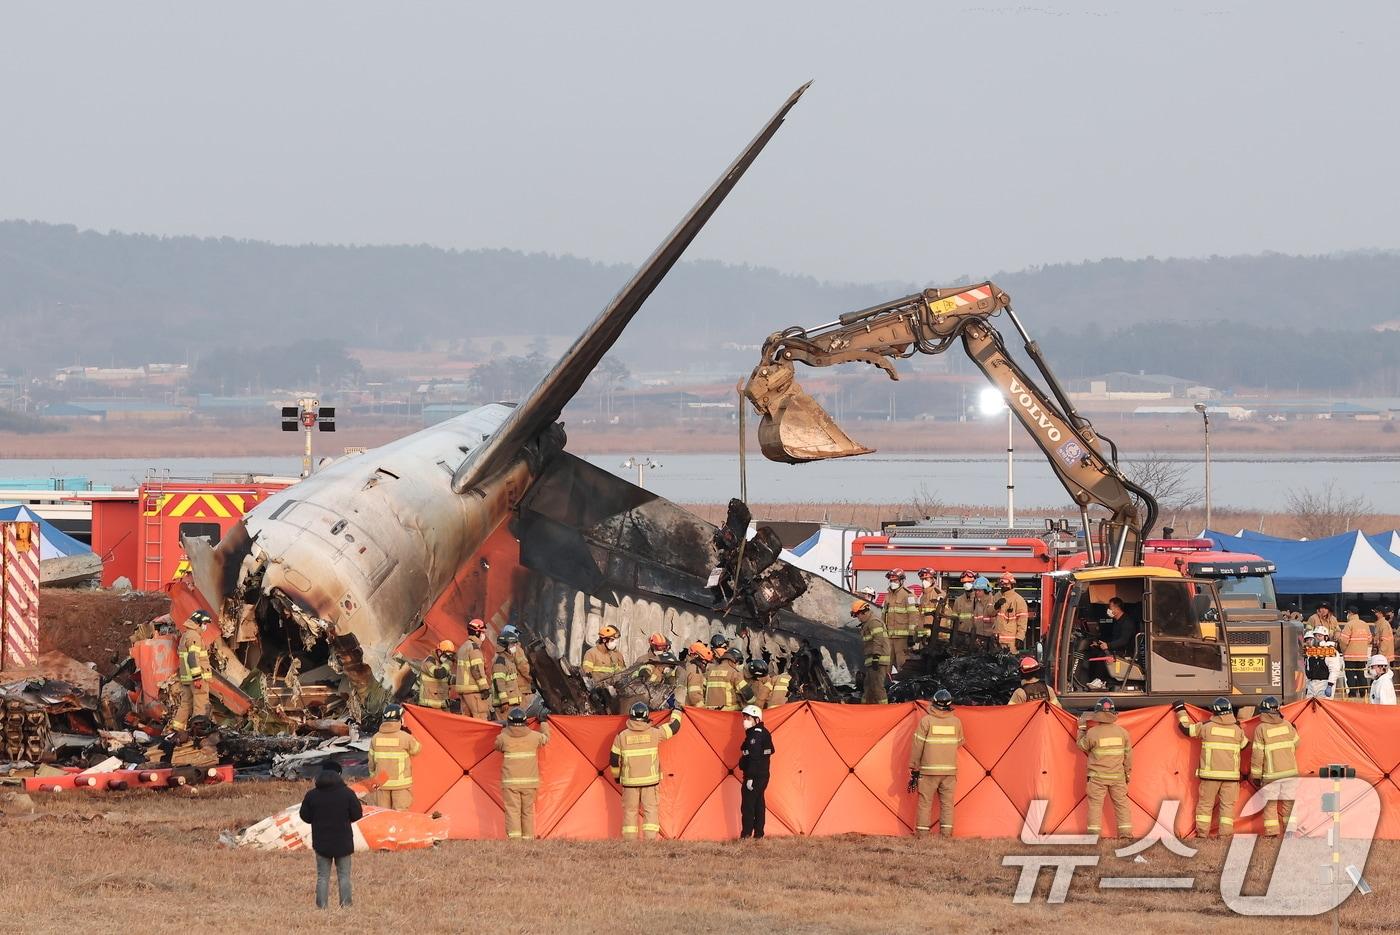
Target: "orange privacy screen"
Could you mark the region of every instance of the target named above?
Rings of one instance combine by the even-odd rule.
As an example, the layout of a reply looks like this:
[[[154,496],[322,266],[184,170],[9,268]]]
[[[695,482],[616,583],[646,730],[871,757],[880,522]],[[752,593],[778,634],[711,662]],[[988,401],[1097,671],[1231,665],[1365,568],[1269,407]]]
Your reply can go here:
[[[775,746],[767,795],[768,835],[913,834],[917,796],[906,791],[910,743],[925,704],[865,706],[799,702],[764,712]],[[959,753],[955,837],[1017,837],[1033,800],[1047,801],[1041,833],[1083,833],[1086,827],[1085,756],[1075,745],[1075,717],[1046,704],[957,709],[968,741]],[[450,821],[452,838],[505,837],[500,788],[501,755],[492,749],[499,725],[409,705],[405,723],[424,747],[414,759],[413,811],[441,811]],[[687,708],[681,734],[662,743],[661,826],[665,839],[732,839],[739,835],[739,779],[736,767],[743,730],[738,714]],[[626,720],[620,716],[559,716],[551,718],[552,740],[540,752],[541,787],[536,807],[537,836],[580,839],[620,837],[620,794],[607,769],[611,742]],[[1400,760],[1400,709],[1313,700],[1291,704],[1282,712],[1300,733],[1299,764],[1303,775],[1315,775],[1319,765],[1348,764],[1380,793],[1382,813],[1378,837],[1400,839],[1400,787],[1391,776]],[[1129,787],[1135,837],[1148,833],[1163,801],[1179,800],[1173,824],[1178,837],[1192,835],[1199,742],[1183,736],[1169,706],[1122,713],[1117,721],[1132,735],[1135,764]],[[1261,833],[1261,815],[1237,818],[1236,831]],[[1255,787],[1246,780],[1236,810],[1247,802]],[[1209,712],[1191,708],[1194,719],[1203,721]],[[1256,721],[1241,725],[1251,738]]]

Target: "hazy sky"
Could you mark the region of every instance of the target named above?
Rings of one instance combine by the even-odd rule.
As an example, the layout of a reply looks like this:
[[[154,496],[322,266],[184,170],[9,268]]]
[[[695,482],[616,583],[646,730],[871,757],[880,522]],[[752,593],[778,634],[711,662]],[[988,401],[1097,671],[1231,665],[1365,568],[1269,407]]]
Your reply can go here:
[[[792,89],[810,77],[817,83],[688,255],[769,266],[828,279],[924,281],[1083,258],[1400,248],[1399,4],[1330,2],[1088,3],[907,2],[493,3],[244,2],[6,4],[0,21],[0,216],[165,234],[227,235],[281,241],[404,242],[546,251],[637,263]]]

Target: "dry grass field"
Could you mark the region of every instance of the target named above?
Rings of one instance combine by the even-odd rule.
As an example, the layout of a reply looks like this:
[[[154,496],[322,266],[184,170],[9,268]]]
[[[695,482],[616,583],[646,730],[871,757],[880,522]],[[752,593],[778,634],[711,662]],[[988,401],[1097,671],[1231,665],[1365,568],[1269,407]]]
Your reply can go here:
[[[144,935],[329,931],[443,933],[823,932],[860,933],[940,932],[957,933],[1081,932],[1170,935],[1269,931],[1270,935],[1331,932],[1330,918],[1254,919],[1232,915],[1219,898],[1216,876],[1224,855],[1221,844],[1208,842],[1191,862],[1154,847],[1145,866],[1106,857],[1098,870],[1078,872],[1066,904],[1044,905],[1049,873],[1043,872],[1034,905],[1011,904],[1018,869],[1001,866],[1003,852],[1027,853],[1018,842],[849,837],[718,843],[533,842],[450,842],[432,851],[360,855],[355,858],[355,908],[318,912],[313,905],[314,864],[310,856],[225,850],[216,844],[217,832],[255,821],[300,798],[307,784],[263,783],[210,788],[195,795],[137,793],[36,798],[37,816],[0,816],[0,931],[41,935],[82,931],[128,931]],[[1372,851],[1368,875],[1377,892],[1350,900],[1341,911],[1342,932],[1391,930],[1400,916],[1400,888],[1386,871],[1400,855],[1400,845],[1384,841]],[[1098,876],[1198,875],[1195,891],[1102,891]]]

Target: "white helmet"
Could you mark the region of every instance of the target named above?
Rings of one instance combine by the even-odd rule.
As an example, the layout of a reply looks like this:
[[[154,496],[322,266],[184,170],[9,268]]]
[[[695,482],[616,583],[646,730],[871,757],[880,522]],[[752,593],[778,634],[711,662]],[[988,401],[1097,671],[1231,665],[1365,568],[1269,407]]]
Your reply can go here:
[[[1379,667],[1389,669],[1390,667],[1390,661],[1386,656],[1379,654],[1375,654],[1368,659],[1367,668]]]
[[[1312,630],[1309,635],[1315,637],[1330,638],[1330,631],[1325,627],[1318,626]]]
[[[762,711],[756,706],[751,704],[743,707],[741,714],[746,717],[750,717],[756,720],[762,721]]]

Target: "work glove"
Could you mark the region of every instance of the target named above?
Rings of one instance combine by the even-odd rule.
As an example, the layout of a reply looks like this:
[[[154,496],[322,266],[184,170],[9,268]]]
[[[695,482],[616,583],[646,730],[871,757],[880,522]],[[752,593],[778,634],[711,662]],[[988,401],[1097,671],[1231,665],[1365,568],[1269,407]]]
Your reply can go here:
[[[1172,706],[1173,710],[1179,713],[1185,711],[1186,707],[1184,700],[1178,699],[1172,702]]]
[[[753,789],[753,779],[745,779],[745,788],[750,791],[754,790]]]
[[[547,708],[540,711],[537,719],[539,723],[543,724],[549,722],[549,712]]]
[[[667,708],[673,711],[678,710],[681,706],[678,702],[673,692],[666,699]]]
[[[205,681],[202,679],[194,679],[191,683],[193,689],[198,690],[203,689],[205,685]]]
[[[914,791],[917,787],[920,773],[916,770],[911,770],[907,786],[907,791]]]

